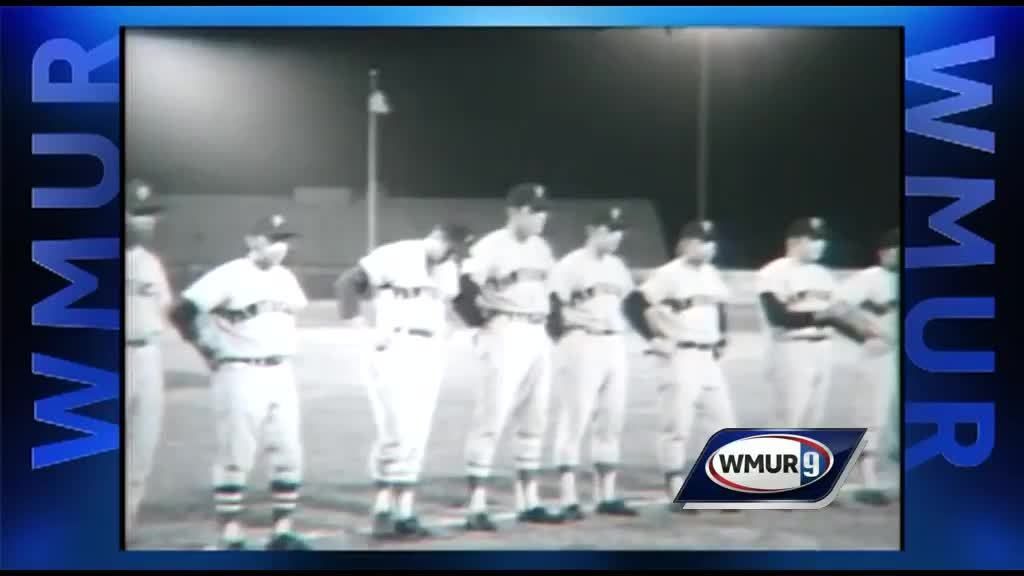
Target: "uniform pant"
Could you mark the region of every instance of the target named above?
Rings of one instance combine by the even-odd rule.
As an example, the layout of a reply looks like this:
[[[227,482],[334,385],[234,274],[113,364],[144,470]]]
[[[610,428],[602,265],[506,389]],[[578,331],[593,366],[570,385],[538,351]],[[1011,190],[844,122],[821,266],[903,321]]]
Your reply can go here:
[[[217,449],[213,471],[213,481],[218,512],[230,514],[241,510],[242,497],[249,475],[260,452],[265,451],[270,471],[271,489],[275,512],[289,512],[295,508],[303,465],[298,393],[292,364],[286,361],[275,366],[262,366],[240,363],[226,363],[218,367],[211,378],[216,425]]]
[[[370,350],[365,372],[369,399],[378,435],[369,455],[371,475],[375,481],[393,483],[412,483],[418,480],[422,469],[425,451],[431,429],[431,425],[444,373],[446,354],[443,340],[437,337],[427,337],[403,333],[393,335],[387,345]]]
[[[490,476],[498,442],[510,417],[515,427],[515,465],[518,470],[537,470],[540,466],[543,439],[549,406],[551,341],[542,324],[535,324],[499,315],[477,334],[477,343],[487,374],[477,387],[476,403],[466,449],[467,474],[474,477],[485,478]]]
[[[713,423],[713,430],[735,427],[736,419],[730,394],[719,362],[715,359],[712,350],[678,349],[669,359],[662,359],[661,382],[658,388],[659,410],[659,429],[658,452],[660,466],[667,473],[680,473],[683,469],[688,455],[689,443],[692,438],[695,416],[699,405],[705,411]]]
[[[826,403],[831,383],[832,363],[832,343],[827,340],[792,340],[779,340],[774,346],[776,366],[775,373],[782,398],[781,426],[792,428],[820,426],[824,418]]]
[[[898,440],[899,428],[892,428],[891,418],[893,407],[894,389],[898,388],[898,362],[895,351],[890,351],[883,354],[874,355],[862,353],[860,360],[861,384],[861,393],[858,397],[856,414],[858,424],[867,428],[865,453],[875,455],[893,442],[891,436],[888,443],[883,443],[887,435],[896,435]]]
[[[620,439],[623,425],[627,393],[627,356],[625,340],[622,335],[592,335],[580,330],[574,330],[565,335],[559,342],[556,351],[558,366],[555,395],[558,401],[558,419],[555,434],[555,462],[557,466],[575,467],[579,465],[582,440],[588,424],[592,424],[591,435],[591,458],[594,463],[614,465],[620,461]]]
[[[126,480],[127,512],[126,525],[129,531],[133,528],[137,513],[145,492],[146,484],[152,468],[155,453],[161,433],[164,405],[164,387],[161,352],[157,341],[143,346],[129,346],[125,347],[126,391]]]

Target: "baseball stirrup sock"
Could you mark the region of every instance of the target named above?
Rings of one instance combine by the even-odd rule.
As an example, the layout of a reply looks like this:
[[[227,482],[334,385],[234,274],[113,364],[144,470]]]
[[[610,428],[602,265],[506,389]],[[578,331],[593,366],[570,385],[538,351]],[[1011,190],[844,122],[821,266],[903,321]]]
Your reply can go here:
[[[377,488],[377,493],[374,506],[374,513],[381,513],[390,511],[392,506],[392,487],[387,483],[383,482],[379,482],[376,484]]]
[[[612,501],[615,497],[615,484],[617,472],[613,465],[601,463],[596,463],[595,468],[600,484],[599,488],[601,493],[600,499],[604,501]]]
[[[470,491],[470,497],[469,508],[472,513],[480,513],[485,511],[487,506],[486,497],[486,491],[483,478],[472,476],[467,478]]]
[[[395,486],[398,492],[398,511],[397,515],[399,519],[407,519],[413,517],[414,494],[413,485],[409,484]]]
[[[279,533],[290,531],[291,526],[290,521],[291,515],[297,507],[299,484],[294,482],[273,481],[270,486],[272,497],[273,519],[275,527],[275,532]]]
[[[528,510],[539,506],[539,496],[538,485],[535,474],[529,471],[521,470],[518,475],[517,488],[517,496],[519,495],[519,491],[522,490],[522,506],[519,508]]]
[[[559,467],[561,483],[561,497],[563,506],[569,506],[578,503],[578,497],[576,487],[576,475],[573,469],[568,466]]]
[[[243,487],[236,485],[223,485],[214,488],[214,497],[216,513],[223,524],[234,520],[241,514],[243,508],[244,491]]]

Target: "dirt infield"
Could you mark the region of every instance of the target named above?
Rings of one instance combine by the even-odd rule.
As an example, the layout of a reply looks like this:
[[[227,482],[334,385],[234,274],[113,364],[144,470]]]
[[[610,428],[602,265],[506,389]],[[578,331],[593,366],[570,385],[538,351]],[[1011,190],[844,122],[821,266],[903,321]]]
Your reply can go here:
[[[445,533],[443,538],[402,546],[419,549],[897,549],[899,544],[899,504],[880,509],[866,508],[841,499],[825,510],[800,512],[748,511],[732,515],[706,511],[692,516],[670,513],[661,493],[662,477],[655,465],[655,385],[649,362],[641,355],[641,341],[631,340],[632,375],[620,481],[621,493],[641,509],[640,517],[624,520],[591,517],[568,526],[524,527],[512,521],[512,470],[508,442],[501,443],[491,498],[502,529],[495,535],[467,534],[458,529],[464,515],[463,448],[479,370],[469,349],[467,333],[453,336],[449,357],[450,365],[435,416],[418,504],[421,520]],[[302,320],[300,357],[296,360],[302,403],[306,466],[303,501],[295,523],[317,549],[380,549],[366,537],[372,493],[367,460],[374,429],[365,392],[358,378],[358,331],[332,326],[329,305],[321,304]],[[167,394],[165,429],[138,527],[129,544],[134,549],[204,549],[216,540],[210,483],[210,466],[215,443],[208,382],[198,357],[177,339],[164,341]],[[753,329],[758,320],[747,318],[737,322],[748,330],[735,335],[724,361],[740,421],[743,426],[770,425],[777,409],[772,388],[764,383],[761,338]],[[834,426],[851,425],[848,408],[857,396],[857,383],[852,371],[853,347],[844,343],[837,346],[834,384],[828,423]],[[265,474],[259,469],[253,478],[247,520],[255,543],[265,538],[270,515]],[[551,506],[557,503],[557,480],[550,470],[543,479],[542,495]],[[580,481],[582,498],[589,499],[589,477]],[[696,451],[709,432],[702,431],[693,443]],[[546,461],[550,463],[550,442],[546,442]]]

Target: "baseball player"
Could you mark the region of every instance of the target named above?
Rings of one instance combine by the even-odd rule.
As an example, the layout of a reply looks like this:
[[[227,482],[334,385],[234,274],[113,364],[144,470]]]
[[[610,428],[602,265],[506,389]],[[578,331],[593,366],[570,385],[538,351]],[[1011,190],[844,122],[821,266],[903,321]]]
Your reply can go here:
[[[820,217],[796,219],[787,230],[786,255],[771,262],[759,270],[757,277],[759,299],[773,339],[770,361],[775,362],[772,371],[783,399],[780,425],[788,427],[814,427],[821,423],[831,379],[833,310],[836,286],[832,273],[819,263],[825,249],[827,231],[825,223]]]
[[[343,275],[339,283],[340,302],[351,302],[353,294],[359,299],[372,301],[372,307],[365,308],[371,328],[365,374],[371,407],[377,430],[377,439],[371,451],[371,472],[378,488],[373,517],[373,536],[378,537],[420,538],[432,535],[419,522],[413,511],[414,489],[420,474],[434,411],[444,372],[447,304],[459,293],[457,254],[470,235],[462,225],[438,226],[425,238],[401,241],[381,246],[362,258],[356,267]],[[349,320],[358,311],[354,307],[343,305],[342,317]]]
[[[476,336],[476,344],[489,374],[480,383],[466,449],[466,461],[470,496],[467,530],[494,531],[496,527],[488,514],[485,484],[490,475],[497,444],[511,416],[515,424],[516,502],[519,522],[552,523],[561,521],[561,516],[550,512],[540,504],[536,474],[540,463],[549,402],[551,341],[546,329],[550,308],[548,280],[555,260],[549,245],[541,236],[547,218],[548,208],[546,189],[540,184],[527,183],[514,186],[507,196],[507,226],[486,235],[473,245],[464,264],[455,309],[467,324],[481,327]]]
[[[703,220],[688,223],[681,232],[677,251],[679,257],[656,269],[637,291],[628,297],[626,309],[631,321],[641,334],[651,341],[650,351],[659,359],[662,383],[659,387],[659,418],[658,459],[665,476],[666,490],[670,500],[674,499],[682,487],[688,447],[698,403],[703,405],[719,429],[736,426],[731,398],[719,361],[726,345],[726,303],[731,295],[712,262],[717,249],[717,232],[713,222]]]
[[[860,466],[864,478],[865,490],[856,493],[856,498],[866,504],[885,505],[889,499],[879,485],[877,466],[885,434],[898,434],[898,429],[892,430],[889,422],[894,388],[898,388],[898,362],[895,345],[898,337],[899,292],[898,277],[900,237],[898,228],[884,234],[878,249],[878,263],[853,275],[840,286],[838,293],[841,300],[868,313],[877,320],[879,337],[852,335],[860,344],[861,357],[858,363],[863,392],[856,406],[857,419],[868,428],[866,447],[862,455]]]
[[[126,533],[131,537],[161,432],[164,406],[163,378],[160,339],[173,298],[165,270],[158,256],[149,249],[157,219],[162,209],[155,201],[150,186],[141,180],[132,180],[126,187],[126,250],[125,255],[126,283],[125,290],[126,312],[125,331],[127,481]]]
[[[227,549],[245,548],[241,516],[248,476],[261,449],[266,449],[269,457],[274,526],[273,535],[266,547],[271,550],[303,550],[309,547],[293,532],[291,518],[297,504],[302,472],[302,450],[299,405],[296,382],[291,360],[297,349],[296,313],[307,305],[307,299],[295,275],[282,264],[294,236],[281,215],[274,215],[259,222],[245,239],[250,253],[210,270],[185,290],[173,317],[186,339],[195,344],[213,369],[211,379],[218,446],[213,469],[214,498],[221,529],[221,546]]]
[[[579,520],[584,517],[578,502],[575,471],[579,464],[582,440],[586,427],[591,424],[591,455],[597,476],[595,483],[598,503],[596,513],[601,514],[633,516],[636,512],[615,496],[615,483],[627,392],[627,354],[625,336],[626,323],[622,309],[624,299],[633,289],[632,276],[621,259],[615,254],[622,240],[624,227],[621,209],[616,207],[598,212],[588,228],[586,243],[560,260],[553,270],[551,279],[553,332],[558,338],[556,357],[558,369],[558,417],[555,435],[555,460],[561,476],[562,515],[567,520]]]

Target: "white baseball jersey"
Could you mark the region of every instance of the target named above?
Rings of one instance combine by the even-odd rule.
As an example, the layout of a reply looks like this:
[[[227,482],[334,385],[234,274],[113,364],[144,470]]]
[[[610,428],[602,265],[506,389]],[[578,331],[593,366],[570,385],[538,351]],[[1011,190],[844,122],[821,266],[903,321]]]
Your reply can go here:
[[[142,246],[133,246],[126,251],[126,340],[146,340],[158,338],[163,329],[166,310],[172,304],[172,294],[164,268],[159,258]]]
[[[873,314],[878,320],[881,327],[894,330],[898,327],[899,295],[898,276],[896,272],[888,270],[880,266],[872,266],[856,273],[841,284],[836,294],[841,300]]]
[[[697,267],[676,259],[656,269],[641,287],[644,297],[653,305],[659,305],[672,312],[666,329],[671,340],[702,344],[715,344],[722,338],[718,306],[729,300],[730,294],[717,269],[712,264],[703,264]]]
[[[418,329],[439,332],[445,327],[446,301],[458,296],[458,266],[450,259],[436,265],[429,265],[425,240],[407,240],[380,246],[359,261],[359,265],[366,273],[373,288],[377,328],[390,329],[395,328]]]
[[[550,247],[544,238],[533,236],[521,242],[509,229],[499,229],[483,237],[471,248],[469,257],[463,264],[463,269],[482,289],[479,305],[483,308],[498,312],[546,315],[550,309],[548,280],[550,272],[554,265],[554,258]]]
[[[817,263],[805,263],[793,258],[783,257],[771,262],[759,270],[757,277],[757,286],[758,294],[773,293],[790,312],[816,312],[825,310],[831,305],[835,296],[836,285],[832,273],[825,267]],[[792,336],[811,336],[825,334],[831,329],[819,326],[812,326],[789,331]]]
[[[204,340],[213,347],[221,358],[260,358],[272,356],[291,356],[296,352],[297,334],[295,313],[307,306],[308,301],[295,275],[287,268],[278,265],[264,270],[247,257],[242,257],[218,266],[201,277],[183,293],[183,297],[191,301],[204,313],[209,315],[205,329]]]
[[[631,274],[621,259],[615,255],[599,256],[587,248],[580,248],[568,254],[556,264],[551,274],[550,289],[564,304],[562,311],[566,327],[581,327],[588,330],[623,332],[627,326],[622,310],[622,300],[634,288]]]

